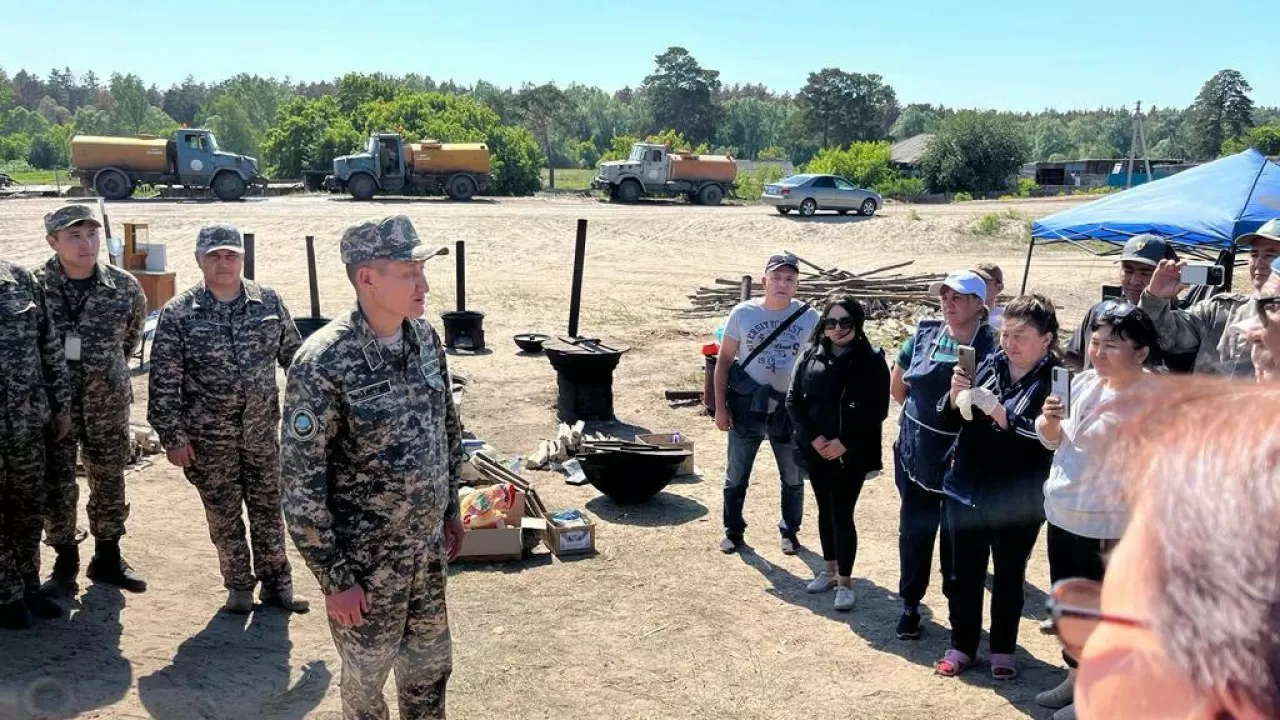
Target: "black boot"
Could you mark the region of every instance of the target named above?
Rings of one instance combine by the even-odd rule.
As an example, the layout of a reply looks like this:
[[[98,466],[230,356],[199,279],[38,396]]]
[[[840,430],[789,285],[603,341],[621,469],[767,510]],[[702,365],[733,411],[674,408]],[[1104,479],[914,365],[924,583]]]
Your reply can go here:
[[[78,589],[76,579],[78,575],[80,562],[77,544],[55,545],[56,557],[51,576],[41,587],[41,592],[52,597],[74,597]]]
[[[62,617],[64,613],[62,607],[55,602],[48,596],[40,592],[32,592],[25,595],[25,603],[31,615],[44,619],[56,619]]]
[[[0,606],[0,629],[22,630],[29,629],[32,624],[31,615],[24,601],[20,599]]]
[[[144,579],[134,571],[121,554],[118,540],[96,540],[95,553],[88,566],[86,576],[94,581],[115,585],[131,592],[140,593],[146,591],[147,585]]]

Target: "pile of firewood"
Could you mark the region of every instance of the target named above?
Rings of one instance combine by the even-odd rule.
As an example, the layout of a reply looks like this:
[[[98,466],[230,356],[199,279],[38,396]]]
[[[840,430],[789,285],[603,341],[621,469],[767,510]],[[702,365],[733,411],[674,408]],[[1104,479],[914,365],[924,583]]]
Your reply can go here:
[[[891,272],[912,265],[913,261],[900,262],[860,272],[853,272],[837,268],[825,269],[798,257],[807,270],[801,270],[796,299],[819,305],[829,296],[844,294],[858,299],[871,319],[912,317],[937,308],[937,299],[928,292],[930,284],[942,280],[945,274],[907,274]],[[723,315],[742,299],[743,281],[717,277],[713,286],[699,288],[689,297],[692,307],[681,310],[686,316],[699,317]],[[759,281],[753,281],[750,288],[750,296],[760,296],[764,291]]]

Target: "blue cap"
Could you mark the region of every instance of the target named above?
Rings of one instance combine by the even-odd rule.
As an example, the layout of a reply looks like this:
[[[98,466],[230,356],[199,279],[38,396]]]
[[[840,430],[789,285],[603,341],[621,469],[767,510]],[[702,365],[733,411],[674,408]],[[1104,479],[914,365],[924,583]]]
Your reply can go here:
[[[986,303],[986,281],[976,273],[971,271],[963,271],[956,273],[949,274],[943,281],[932,283],[929,290],[930,294],[938,295],[943,287],[948,287],[958,293],[973,295]]]

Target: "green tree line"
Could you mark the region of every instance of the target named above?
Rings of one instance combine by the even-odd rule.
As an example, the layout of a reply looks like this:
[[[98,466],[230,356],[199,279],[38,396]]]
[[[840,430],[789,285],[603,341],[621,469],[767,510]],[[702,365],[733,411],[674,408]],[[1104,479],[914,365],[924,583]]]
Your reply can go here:
[[[22,69],[11,76],[0,67],[0,162],[24,162],[39,169],[68,166],[70,138],[77,134],[167,134],[181,126],[210,127],[224,150],[260,157],[272,177],[298,177],[304,170],[327,170],[334,156],[360,150],[369,131],[402,131],[409,140],[484,141],[492,145],[499,192],[522,194],[538,189],[538,168],[588,167],[625,154],[634,139],[654,138],[682,148],[752,159],[787,160],[814,170],[837,168],[867,184],[907,191],[998,190],[1017,166],[1026,161],[1125,157],[1132,139],[1134,112],[1127,108],[1027,113],[969,111],[929,104],[900,104],[893,88],[882,76],[821,67],[795,92],[779,92],[758,84],[723,85],[718,71],[703,66],[683,47],[671,47],[655,57],[653,70],[633,85],[611,93],[594,86],[544,84],[502,88],[482,80],[469,87],[423,75],[348,74],[328,82],[301,82],[243,74],[210,84],[190,77],[163,90],[133,74],[77,75],[67,68],[41,75]],[[1251,146],[1280,155],[1280,108],[1253,106],[1247,81],[1235,70],[1225,70],[1210,78],[1189,106],[1144,109],[1144,126],[1152,157],[1204,160]],[[935,134],[916,177],[903,178],[886,162],[887,144],[922,133]]]

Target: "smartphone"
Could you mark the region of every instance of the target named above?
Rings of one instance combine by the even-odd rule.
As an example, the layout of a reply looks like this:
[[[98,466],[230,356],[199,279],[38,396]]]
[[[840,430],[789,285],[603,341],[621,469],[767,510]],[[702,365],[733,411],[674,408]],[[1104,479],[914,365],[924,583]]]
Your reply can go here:
[[[1101,300],[1118,299],[1122,297],[1123,293],[1121,286],[1117,285],[1103,285],[1102,287]]]
[[[974,347],[966,345],[957,345],[958,364],[964,370],[965,374],[971,381],[975,379],[976,375],[976,351]]]
[[[1184,266],[1181,271],[1181,283],[1187,285],[1197,285],[1220,286],[1225,283],[1225,269],[1219,265],[1211,265],[1198,264]]]
[[[1052,384],[1051,393],[1062,401],[1064,408],[1063,417],[1066,418],[1070,416],[1071,398],[1071,389],[1072,373],[1068,368],[1059,366],[1052,369]]]

